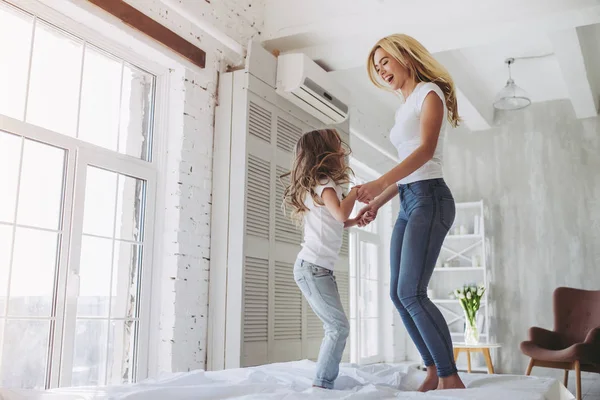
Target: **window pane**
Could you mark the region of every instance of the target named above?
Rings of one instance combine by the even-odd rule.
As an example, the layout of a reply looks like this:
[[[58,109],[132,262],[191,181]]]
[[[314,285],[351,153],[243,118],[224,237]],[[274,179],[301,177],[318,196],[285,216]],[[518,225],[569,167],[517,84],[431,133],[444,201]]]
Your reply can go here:
[[[115,237],[120,239],[136,241],[142,241],[143,239],[140,230],[143,214],[143,208],[144,200],[143,198],[145,181],[123,175],[119,175],[118,180],[117,208]]]
[[[58,30],[38,20],[35,31],[26,121],[60,133],[75,137],[76,129],[83,45],[81,41]]]
[[[17,220],[18,224],[40,227],[50,229],[59,229],[62,206],[63,192],[63,184],[65,169],[65,151],[45,144],[29,140],[25,140],[24,146],[18,209],[17,214]]]
[[[45,385],[45,380],[49,341],[49,321],[15,320],[3,321],[5,325],[4,343],[0,367],[0,386],[7,387],[33,389],[43,389]]]
[[[364,278],[373,279],[378,279],[378,267],[377,258],[378,246],[372,243],[360,241],[360,268],[361,272],[360,276]]]
[[[87,170],[83,233],[109,237],[113,238],[114,232],[115,207],[116,209],[115,199],[117,187],[117,174],[112,172],[93,167],[88,167]]]
[[[12,269],[8,315],[25,316],[50,316],[55,283],[55,272],[57,261],[58,234],[34,229],[17,228],[15,234],[14,255]]]
[[[0,2],[0,53],[2,61],[0,63],[0,113],[16,119],[22,120],[24,115],[27,81],[33,24],[34,18]]]
[[[112,239],[107,239],[84,236],[82,240],[80,266],[80,287],[77,312],[78,316],[108,316],[110,289],[111,257],[112,251]]]
[[[108,351],[108,361],[107,384],[123,384],[132,382],[132,372],[134,349],[135,321],[111,321],[109,346]]]
[[[141,246],[120,242],[115,242],[115,249],[113,269],[111,317],[116,318],[137,318],[137,311],[136,311],[138,292],[138,278],[141,265]]]
[[[122,63],[87,45],[85,51],[85,55],[83,71],[78,137],[83,140],[113,151],[117,151],[119,119],[119,99],[120,95]]]
[[[372,318],[367,319],[363,319],[360,323],[361,327],[360,340],[360,352],[362,358],[367,358],[377,356],[379,355],[379,339],[380,333],[378,328],[379,320]]]
[[[123,72],[123,81],[121,103],[121,111],[119,145],[119,152],[149,161],[149,146],[151,138],[150,134],[152,126],[152,114],[154,99],[154,76],[127,64],[125,64]]]
[[[0,186],[2,189],[2,193],[0,196],[0,221],[9,222],[14,222],[15,218],[15,210],[18,182],[19,164],[21,152],[22,138],[11,134],[0,131]]]
[[[379,282],[365,279],[361,279],[360,283],[361,285],[361,295],[359,300],[362,304],[361,310],[363,311],[361,316],[365,318],[376,317],[378,316],[378,283]]]
[[[11,253],[12,251],[12,235],[13,227],[6,225],[0,225],[0,317],[4,315],[7,298],[8,280]]]
[[[104,385],[106,381],[106,365],[108,329],[109,321],[105,320],[78,320],[76,323],[75,342],[71,386]]]

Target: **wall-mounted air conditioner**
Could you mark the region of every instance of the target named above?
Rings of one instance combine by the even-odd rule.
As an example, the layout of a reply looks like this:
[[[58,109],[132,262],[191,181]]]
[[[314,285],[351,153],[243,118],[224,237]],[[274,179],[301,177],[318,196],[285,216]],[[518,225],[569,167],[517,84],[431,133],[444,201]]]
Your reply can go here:
[[[279,56],[277,68],[277,93],[326,124],[339,124],[348,118],[350,94],[346,89],[331,78],[327,72],[302,53],[292,53]]]

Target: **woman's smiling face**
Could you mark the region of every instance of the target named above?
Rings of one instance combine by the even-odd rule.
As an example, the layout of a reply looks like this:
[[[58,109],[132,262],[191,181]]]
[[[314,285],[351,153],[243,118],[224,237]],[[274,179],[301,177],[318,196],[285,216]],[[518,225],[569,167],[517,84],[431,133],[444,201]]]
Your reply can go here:
[[[392,90],[396,91],[403,87],[407,79],[409,79],[409,71],[387,52],[383,48],[378,48],[375,52],[373,58],[374,67],[381,79],[387,83]]]

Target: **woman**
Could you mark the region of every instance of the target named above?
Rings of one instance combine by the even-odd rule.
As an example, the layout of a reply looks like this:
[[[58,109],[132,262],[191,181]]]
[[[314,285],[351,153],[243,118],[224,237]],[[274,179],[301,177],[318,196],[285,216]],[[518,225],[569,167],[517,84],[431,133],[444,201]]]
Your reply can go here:
[[[400,163],[378,179],[360,186],[358,190],[358,200],[369,204],[360,211],[361,224],[366,224],[374,219],[379,208],[399,193],[401,210],[393,231],[391,247],[391,298],[398,311],[409,334],[419,351],[427,368],[427,377],[418,391],[453,388],[465,388],[455,366],[450,332],[442,314],[427,296],[427,287],[444,240],[455,216],[455,205],[452,194],[443,179],[443,144],[446,121],[455,127],[459,122],[455,89],[452,79],[443,66],[414,38],[401,34],[395,34],[382,39],[373,47],[368,59],[368,72],[371,80],[376,86],[401,92],[405,100],[404,105],[396,113],[395,124],[390,133],[390,140],[397,149]]]

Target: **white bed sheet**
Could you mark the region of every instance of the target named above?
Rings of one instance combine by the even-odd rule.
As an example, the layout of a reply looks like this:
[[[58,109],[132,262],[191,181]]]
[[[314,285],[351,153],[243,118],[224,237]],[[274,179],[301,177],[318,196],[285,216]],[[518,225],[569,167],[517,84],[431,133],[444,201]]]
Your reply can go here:
[[[406,364],[377,364],[366,366],[343,364],[334,390],[326,390],[311,387],[315,366],[310,360],[293,362],[271,364],[257,367],[212,372],[198,371],[183,373],[165,374],[156,379],[149,379],[136,384],[115,386],[66,388],[43,391],[0,389],[0,397],[4,400],[190,400],[220,400],[229,399],[254,400],[348,399],[408,399],[435,400],[474,399],[497,400],[569,400],[575,397],[556,379],[546,378],[504,375],[460,374],[468,390],[449,390],[420,393],[414,392],[424,377],[424,373]]]

